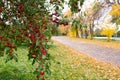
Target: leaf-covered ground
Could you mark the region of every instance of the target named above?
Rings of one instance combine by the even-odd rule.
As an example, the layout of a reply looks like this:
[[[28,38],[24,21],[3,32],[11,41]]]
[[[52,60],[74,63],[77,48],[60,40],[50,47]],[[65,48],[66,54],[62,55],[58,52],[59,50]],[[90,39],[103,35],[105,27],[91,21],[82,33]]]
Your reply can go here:
[[[50,53],[51,53],[53,58],[51,66],[52,73],[52,77],[51,75],[50,80],[120,80],[120,69],[117,67],[107,63],[101,62],[90,57],[88,57],[88,56],[77,52],[70,48],[58,43],[57,41],[55,44],[56,45],[51,48],[53,49],[50,49]]]
[[[89,57],[81,53],[79,53],[70,48],[63,45],[57,42],[56,42],[51,46],[51,50],[50,48],[49,52],[51,55],[51,67],[50,67],[52,74],[51,72],[51,76],[45,76],[48,78],[45,80],[120,80],[120,69],[117,67],[110,64],[104,63]],[[36,66],[36,63],[33,67],[31,64],[31,61],[28,61],[27,54],[27,49],[23,47],[18,49],[19,60],[18,63],[14,61],[11,61],[6,64],[3,62],[5,62],[5,58],[0,58],[1,62],[0,63],[0,80],[35,80],[35,75],[33,75],[33,72]]]

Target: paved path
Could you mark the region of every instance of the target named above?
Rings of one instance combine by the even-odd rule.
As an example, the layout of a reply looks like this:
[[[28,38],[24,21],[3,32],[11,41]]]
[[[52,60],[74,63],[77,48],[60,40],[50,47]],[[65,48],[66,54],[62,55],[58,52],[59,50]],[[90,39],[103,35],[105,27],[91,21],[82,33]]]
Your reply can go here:
[[[61,37],[52,37],[52,39],[59,42],[71,47],[72,48],[78,51],[86,54],[97,59],[102,61],[111,63],[120,67],[120,50],[118,49],[109,48],[104,46],[91,43],[84,42],[72,39],[72,40],[66,37],[65,37],[59,36]]]

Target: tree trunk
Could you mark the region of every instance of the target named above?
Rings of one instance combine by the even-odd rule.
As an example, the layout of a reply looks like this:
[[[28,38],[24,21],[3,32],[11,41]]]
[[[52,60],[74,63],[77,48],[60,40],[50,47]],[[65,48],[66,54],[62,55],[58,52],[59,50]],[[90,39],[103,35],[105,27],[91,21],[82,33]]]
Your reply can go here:
[[[79,38],[79,34],[77,29],[76,32],[76,37]]]
[[[107,36],[107,41],[109,42],[111,38],[110,36]]]
[[[88,33],[86,28],[85,30],[85,39],[89,38],[88,37]]]
[[[81,27],[80,29],[81,35],[80,33],[82,39],[83,37],[83,31]]]
[[[118,0],[117,0],[117,4],[120,4],[120,1]]]
[[[94,24],[90,25],[89,29],[90,27],[90,38],[92,41],[93,37],[93,25]]]

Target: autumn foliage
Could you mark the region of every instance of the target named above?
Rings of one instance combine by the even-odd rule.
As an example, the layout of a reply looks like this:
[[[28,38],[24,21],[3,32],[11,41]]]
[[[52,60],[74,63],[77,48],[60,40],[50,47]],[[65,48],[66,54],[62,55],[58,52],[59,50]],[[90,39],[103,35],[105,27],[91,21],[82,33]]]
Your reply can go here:
[[[103,27],[102,30],[101,35],[105,35],[107,37],[107,41],[110,41],[111,38],[115,32],[115,28],[114,28],[107,26],[108,27]]]
[[[112,5],[112,9],[110,13],[110,14],[116,17],[120,17],[120,5],[118,4],[114,4]]]

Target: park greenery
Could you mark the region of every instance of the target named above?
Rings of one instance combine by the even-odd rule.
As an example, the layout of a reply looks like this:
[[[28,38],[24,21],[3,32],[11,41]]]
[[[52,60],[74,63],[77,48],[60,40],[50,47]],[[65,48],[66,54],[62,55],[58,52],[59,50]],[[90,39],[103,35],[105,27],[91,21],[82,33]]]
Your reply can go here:
[[[12,74],[14,74],[18,76],[19,80],[24,80],[24,78],[30,80],[38,79],[39,80],[43,80],[47,79],[50,80],[50,75],[54,74],[57,72],[51,74],[52,70],[50,70],[50,65],[54,65],[56,66],[52,66],[54,71],[54,69],[59,66],[58,65],[52,64],[50,63],[52,58],[54,58],[49,54],[53,52],[48,51],[51,46],[52,42],[51,39],[52,35],[60,35],[58,34],[61,30],[64,35],[68,34],[73,37],[83,37],[88,38],[93,39],[94,33],[95,20],[100,18],[99,12],[101,11],[104,4],[99,1],[95,0],[94,4],[89,8],[85,10],[87,11],[82,12],[82,8],[84,4],[87,0],[68,0],[70,1],[62,0],[1,0],[0,3],[0,53],[1,61],[3,61],[10,66],[10,68],[6,69],[1,69],[0,71],[4,71],[2,72],[7,73],[7,70],[12,69],[14,73],[11,72],[5,75],[7,75],[6,79],[12,79],[16,77]],[[105,3],[108,4],[112,6],[112,10],[111,10],[110,14],[113,18],[112,17],[112,22],[116,23],[116,27],[111,29],[104,28],[101,32],[103,35],[108,37],[108,41],[113,34],[118,33],[114,30],[118,29],[118,27],[120,23],[120,16],[119,9],[120,11],[120,6],[119,2],[109,3],[111,2]],[[21,68],[22,65],[17,64],[22,64],[22,60],[26,60],[25,64],[27,65],[28,64],[30,68],[30,72],[26,67],[24,68],[22,73],[27,73],[27,77],[26,74],[18,74],[22,72],[17,68]],[[64,8],[64,4],[70,6],[70,11],[66,14],[61,12]],[[65,76],[61,79],[67,80],[65,79],[69,80],[69,77]],[[20,53],[21,47],[26,49],[22,52],[22,54]],[[96,77],[94,77],[95,74],[89,78],[94,79],[92,78],[96,79]],[[9,62],[13,60],[17,61],[9,64]],[[85,78],[87,76],[83,76],[84,72],[83,75],[81,72],[81,77]],[[107,79],[107,74],[105,77],[99,79]],[[28,56],[28,61],[27,61],[25,56]],[[5,76],[4,74],[3,74],[2,78],[6,77]],[[12,65],[17,65],[16,68]],[[32,75],[31,73],[32,72],[36,75]],[[4,64],[5,63],[1,62],[0,64]],[[2,66],[5,68],[8,66]],[[24,59],[19,59],[19,58],[23,58]],[[52,54],[56,56],[58,55]],[[62,64],[60,63],[58,62],[58,64]],[[29,65],[31,62],[31,66]],[[34,71],[32,70],[34,67]],[[78,79],[76,78],[72,77],[75,79]],[[60,31],[58,30],[59,27]],[[63,54],[64,55],[59,55],[61,56],[65,55]],[[22,75],[23,79],[21,77]],[[104,26],[107,27],[109,26]],[[58,49],[57,47],[56,50]],[[18,61],[20,60],[21,62]]]
[[[120,18],[119,20],[120,16],[120,12],[119,14],[120,6],[119,1],[112,0],[114,1],[112,2],[106,0],[102,2],[103,1],[94,0],[94,2],[89,4],[89,6],[85,5],[87,4],[87,0],[83,3],[83,7],[82,5],[81,8],[80,12],[76,13],[73,14],[71,10],[70,10],[66,13],[64,13],[64,16],[66,16],[68,20],[73,20],[70,22],[72,23],[65,27],[64,28],[60,26],[63,29],[58,29],[62,32],[60,33],[66,33],[66,35],[73,37],[77,37],[93,39],[94,36],[98,36],[99,37],[104,36],[102,37],[107,37],[107,41],[110,41],[111,37],[120,37],[119,32]],[[105,18],[104,14],[108,15],[110,15]],[[88,6],[87,7],[87,8],[84,7]],[[100,20],[101,18],[102,20],[102,21]],[[107,10],[109,11],[106,11]]]

